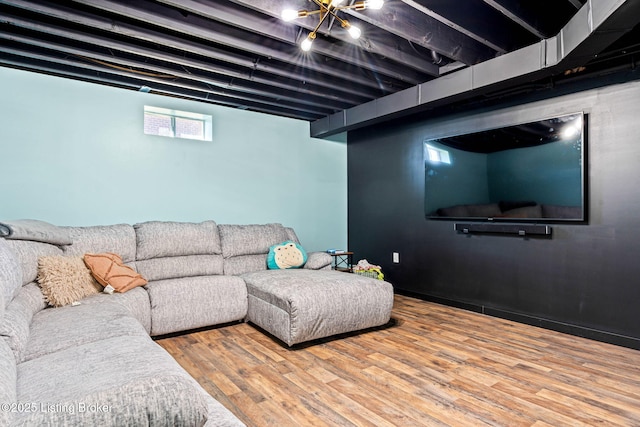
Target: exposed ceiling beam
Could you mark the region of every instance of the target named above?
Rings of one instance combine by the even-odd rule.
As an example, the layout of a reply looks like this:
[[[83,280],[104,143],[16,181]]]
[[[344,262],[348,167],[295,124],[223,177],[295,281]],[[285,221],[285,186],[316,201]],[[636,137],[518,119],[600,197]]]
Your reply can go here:
[[[344,10],[344,12],[354,18],[367,23],[373,27],[366,30],[372,33],[377,28],[398,37],[398,49],[402,48],[407,49],[412,47],[407,45],[406,40],[429,50],[433,50],[447,57],[468,65],[494,56],[496,52],[432,18],[421,13],[399,2],[387,2],[381,10],[366,10],[362,11]],[[315,5],[307,0],[290,0],[284,1],[262,0],[229,0],[234,3],[267,13],[272,16],[279,17],[284,7],[300,10],[306,10],[315,9]],[[359,42],[363,49],[368,50],[372,47],[369,45],[383,39],[382,35],[372,34],[368,38],[364,38],[364,42]],[[297,20],[296,25],[304,25],[304,20]],[[461,48],[463,44],[470,49],[467,51]],[[459,47],[450,48],[452,44]],[[402,25],[397,24],[402,21]]]
[[[150,29],[145,29],[129,24],[124,20],[118,21],[79,11],[68,7],[40,2],[36,3],[26,0],[0,0],[0,4],[4,3],[12,6],[88,27],[90,29],[96,29],[128,37],[133,37],[143,41],[173,48],[187,51],[256,69],[268,72],[282,68],[289,72],[288,75],[302,81],[323,75],[328,77],[328,81],[333,81],[333,85],[344,79],[345,84],[353,84],[367,86],[382,92],[386,91],[384,83],[363,75],[350,75],[343,69],[335,68],[332,64],[296,61],[298,64],[284,62],[272,57],[249,52],[245,55],[235,54],[223,51],[213,46],[186,40]],[[258,52],[263,52],[262,46],[256,46]],[[216,42],[210,38],[206,40]]]
[[[487,38],[464,27],[448,19],[415,0],[400,0],[409,6],[431,17],[461,33],[485,45],[498,53],[502,54],[507,52],[507,48],[503,46],[500,46]]]
[[[245,87],[249,92],[255,87],[260,94],[261,89],[257,84],[265,88],[271,88],[272,96],[279,97],[283,94],[301,94],[312,97],[306,101],[312,103],[311,99],[316,99],[319,105],[323,105],[327,108],[336,108],[340,104],[362,102],[373,97],[356,96],[345,92],[338,94],[324,90],[310,83],[302,84],[296,81],[272,76],[267,78],[255,73],[235,70],[229,67],[217,66],[213,62],[187,58],[173,54],[161,52],[98,36],[88,36],[82,32],[61,28],[51,25],[44,26],[31,20],[27,20],[7,14],[3,17],[3,21],[15,26],[67,39],[76,42],[81,42],[110,50],[109,55],[99,53],[85,49],[73,48],[51,41],[43,41],[39,38],[0,32],[0,37],[51,49],[63,51],[105,61],[126,65],[129,60],[125,54],[121,60],[116,55],[117,51],[135,55],[144,58],[152,58],[162,62],[175,65],[197,74],[198,70],[213,74],[208,79],[217,79],[217,86],[224,86]],[[148,59],[139,65],[142,68],[146,67],[158,71]],[[317,97],[326,98],[323,102]]]
[[[201,0],[158,0],[159,2],[179,8],[204,17],[262,34],[263,36],[294,44],[300,41],[295,26],[280,20],[282,6],[272,0],[268,1],[254,0],[231,0],[245,7],[241,8],[234,8],[219,2],[214,6]],[[346,47],[335,46],[331,43],[322,39],[315,39],[313,51],[351,63],[359,57],[349,45],[353,45],[366,51],[419,70],[421,74],[426,73],[432,76],[439,75],[437,66],[411,52],[398,49],[399,39],[395,45],[391,45],[384,39],[379,38],[367,37],[368,30],[364,29],[363,33],[359,40],[354,40],[344,29],[337,29],[331,32],[332,37],[346,43]],[[392,76],[397,74],[397,70],[384,72],[380,61],[375,57],[369,56],[366,61],[373,61],[368,67],[376,66],[375,71]],[[299,19],[296,24],[311,31],[315,26],[315,21],[304,19]],[[257,18],[256,14],[248,13],[248,8],[258,11],[260,15],[269,16],[278,20]],[[319,33],[326,33],[321,26]]]
[[[408,40],[415,44],[436,52],[454,60],[469,65],[475,64],[494,57],[496,53],[494,50],[424,13],[417,13],[415,9],[399,1],[386,3],[381,11],[362,11],[360,18],[365,21],[386,31]],[[346,12],[352,15],[356,13],[352,11]],[[399,21],[403,25],[398,25]]]
[[[86,75],[85,69],[81,69],[70,66],[61,66],[61,64],[47,61],[40,61],[36,58],[30,57],[26,58],[19,55],[13,55],[8,52],[9,56],[0,56],[0,65],[29,70],[67,78],[75,78],[79,80],[136,90],[140,88],[146,81],[136,76],[111,75],[107,73],[96,72],[93,78]],[[177,90],[173,87],[167,86],[159,81],[150,93],[166,95],[219,105],[288,117],[299,119],[313,120],[317,115],[279,107],[272,105],[265,105],[249,102],[234,102],[233,98],[215,95],[208,92],[194,91]]]
[[[546,38],[544,34],[537,28],[532,25],[512,11],[495,0],[483,0],[484,2],[502,13],[514,22],[521,26],[541,40]]]
[[[118,74],[120,70],[143,73],[151,75],[158,75],[171,76],[174,80],[201,82],[210,87],[212,91],[219,90],[238,92],[238,98],[249,100],[253,100],[256,96],[270,98],[275,101],[290,102],[323,108],[327,111],[343,109],[349,105],[343,101],[334,101],[326,100],[314,95],[306,94],[299,96],[290,96],[296,92],[275,91],[268,86],[212,74],[203,74],[194,69],[189,70],[182,67],[178,68],[165,66],[146,61],[142,61],[129,57],[120,58],[112,55],[103,54],[93,51],[46,41],[33,37],[23,36],[19,38],[5,33],[0,33],[0,39],[15,41],[72,56],[94,64],[98,64],[111,73]]]
[[[110,0],[74,0],[75,3],[82,4],[154,25],[167,28],[227,46],[249,52],[259,52],[263,55],[293,64],[300,64],[303,59],[299,48],[289,43],[283,43],[273,39],[268,40],[257,36],[252,32],[194,15],[185,16],[173,8],[162,7],[161,5],[140,0],[130,4],[124,4]],[[349,63],[353,66],[379,73],[400,81],[415,84],[425,81],[424,73],[403,71],[401,67],[380,60],[374,57],[363,58],[359,55],[354,55],[352,50],[346,50],[337,44],[333,44],[323,52],[328,56]]]
[[[337,86],[343,91],[357,95],[374,98],[385,92],[384,83],[376,81],[370,78],[350,78],[341,70],[334,69],[330,65],[308,64],[309,71],[296,65],[284,63],[269,58],[265,58],[255,55],[244,55],[224,51],[213,46],[194,41],[182,39],[176,36],[149,29],[142,29],[122,21],[116,21],[93,15],[74,9],[58,5],[36,4],[30,1],[20,0],[0,0],[1,3],[40,14],[45,17],[51,17],[81,25],[90,29],[95,29],[140,41],[166,47],[245,68],[251,75],[261,72],[297,80],[303,84],[308,82],[329,88]],[[105,40],[92,34],[78,32],[85,35],[83,41],[92,44],[101,45]],[[42,31],[46,32],[48,25],[41,25]]]
[[[163,86],[186,89],[201,92],[209,95],[235,99],[238,105],[250,105],[265,110],[270,109],[271,102],[265,97],[255,95],[248,99],[241,93],[229,88],[224,89],[212,87],[201,82],[183,79],[173,79],[148,74],[143,77],[147,81]],[[52,62],[73,67],[77,69],[91,70],[95,72],[106,73],[111,75],[138,78],[142,77],[134,70],[118,69],[91,62],[78,57],[70,56],[63,57],[45,54],[36,54],[31,51],[9,46],[0,45],[0,52],[27,57],[33,60]],[[311,107],[307,105],[283,100],[279,100],[278,105],[284,109],[306,112],[316,117],[326,116],[327,110]]]
[[[460,102],[504,88],[512,87],[525,82],[533,81],[583,65],[597,56],[606,47],[640,24],[640,0],[588,0],[587,4],[564,26],[558,35],[535,44],[416,86],[334,114],[311,123],[311,133],[313,137],[325,137],[340,132],[348,131],[426,110],[453,102]]]
[[[608,64],[636,54],[629,36],[610,46],[617,29],[609,26],[605,35],[594,33],[587,44],[579,40],[580,31],[560,31],[573,17],[580,16],[580,27],[601,21],[601,16],[623,3],[634,4],[640,0],[557,0],[551,14],[544,2],[505,0],[387,0],[382,10],[344,8],[320,26],[312,51],[306,54],[297,45],[320,20],[316,14],[286,24],[279,16],[285,7],[317,11],[318,0],[0,0],[0,65],[134,89],[137,84],[152,87],[154,92],[307,120],[326,118],[333,124],[351,125],[372,116],[387,117],[400,105],[418,105],[408,110],[421,111],[476,96],[492,96],[527,84],[528,79],[546,73],[582,72],[586,65],[585,79],[596,72],[596,60]],[[342,18],[362,29],[362,37],[355,42],[341,26]],[[563,70],[551,65],[559,58],[565,58]],[[345,0],[345,5],[355,5],[356,0]]]

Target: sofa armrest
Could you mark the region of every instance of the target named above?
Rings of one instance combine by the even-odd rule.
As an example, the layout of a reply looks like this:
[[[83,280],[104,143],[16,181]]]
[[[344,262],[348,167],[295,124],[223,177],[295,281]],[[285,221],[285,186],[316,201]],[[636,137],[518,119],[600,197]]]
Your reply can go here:
[[[304,269],[309,269],[316,270],[325,269],[326,267],[330,268],[332,261],[332,257],[328,253],[324,252],[312,252],[308,254],[307,261],[304,266]]]

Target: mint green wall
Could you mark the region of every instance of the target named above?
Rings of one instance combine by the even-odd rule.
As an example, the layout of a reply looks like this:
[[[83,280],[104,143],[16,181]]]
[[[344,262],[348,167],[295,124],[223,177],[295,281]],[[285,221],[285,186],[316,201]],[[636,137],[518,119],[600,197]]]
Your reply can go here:
[[[0,203],[0,219],[35,218],[61,225],[89,225],[140,222],[150,220],[200,221],[211,218],[218,222],[239,224],[277,222],[295,228],[304,246],[310,250],[322,250],[331,247],[347,247],[347,193],[346,143],[310,138],[308,122],[92,84],[0,67],[0,180],[2,184]],[[143,108],[144,104],[213,115],[213,142],[192,141],[145,135],[143,131]]]

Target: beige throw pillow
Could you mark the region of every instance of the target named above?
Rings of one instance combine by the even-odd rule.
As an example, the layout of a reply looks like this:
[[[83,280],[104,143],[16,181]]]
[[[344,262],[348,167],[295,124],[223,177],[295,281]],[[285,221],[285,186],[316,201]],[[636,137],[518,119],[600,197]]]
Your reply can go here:
[[[46,299],[50,306],[59,307],[64,306],[80,300],[90,295],[102,292],[102,288],[98,282],[94,279],[89,270],[84,263],[82,257],[47,256],[38,258],[38,271],[37,280]]]

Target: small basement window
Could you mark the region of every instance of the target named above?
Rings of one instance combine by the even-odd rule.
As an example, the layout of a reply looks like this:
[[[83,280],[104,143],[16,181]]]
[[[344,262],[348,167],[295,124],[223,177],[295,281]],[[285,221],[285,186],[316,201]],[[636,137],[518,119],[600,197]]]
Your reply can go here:
[[[450,164],[451,162],[449,152],[446,150],[438,148],[428,144],[425,144],[425,147],[427,156],[426,156],[429,161],[436,163],[441,163]]]
[[[148,106],[144,106],[144,134],[205,141],[212,141],[212,116],[196,113],[163,108]]]

